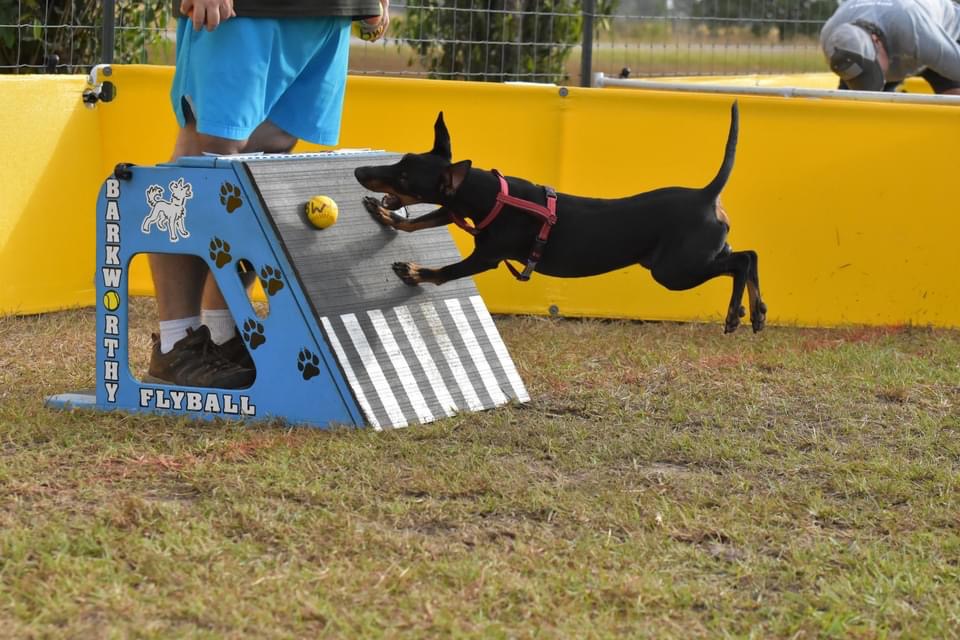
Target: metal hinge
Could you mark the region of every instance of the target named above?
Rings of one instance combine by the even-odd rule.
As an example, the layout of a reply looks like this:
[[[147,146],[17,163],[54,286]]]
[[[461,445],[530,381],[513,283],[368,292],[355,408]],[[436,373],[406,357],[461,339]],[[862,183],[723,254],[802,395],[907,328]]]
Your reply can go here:
[[[116,96],[116,88],[113,83],[107,80],[101,80],[101,76],[108,77],[112,75],[112,67],[108,64],[98,64],[92,68],[88,76],[87,81],[88,86],[83,92],[82,98],[85,105],[89,108],[93,108],[99,102],[111,102]]]

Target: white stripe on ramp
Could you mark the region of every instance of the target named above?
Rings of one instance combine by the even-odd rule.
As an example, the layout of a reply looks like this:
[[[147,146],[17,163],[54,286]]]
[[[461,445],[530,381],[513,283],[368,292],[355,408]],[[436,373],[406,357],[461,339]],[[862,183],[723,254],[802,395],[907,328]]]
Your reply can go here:
[[[350,364],[346,354],[335,332],[331,323],[327,317],[322,317],[321,322],[327,334],[328,341],[331,345],[342,368],[359,406],[372,427],[378,431],[382,429],[374,413]]]
[[[480,296],[471,296],[470,301],[479,319],[487,338],[492,346],[507,377],[514,391],[515,397],[521,402],[528,402],[530,398],[524,384],[485,304]]]
[[[389,359],[395,370],[411,404],[420,422],[425,423],[433,421],[434,417],[421,393],[416,380],[401,350],[394,337],[390,327],[386,321],[382,311],[374,309],[367,312],[369,316]]]
[[[457,409],[456,403],[452,398],[439,370],[430,354],[429,348],[418,330],[414,319],[409,310],[405,305],[393,309],[398,323],[402,328],[407,339],[436,397],[447,416],[453,416]]]
[[[499,383],[484,354],[470,324],[465,315],[459,299],[453,298],[445,301],[463,340],[466,348],[473,362],[490,397],[496,405],[504,404],[509,400],[501,389]]]
[[[452,372],[454,380],[464,396],[470,410],[478,411],[484,408],[472,385],[453,344],[447,333],[442,321],[432,303],[424,303],[420,307],[437,342],[438,346]]]
[[[374,354],[373,350],[367,340],[355,315],[351,313],[342,315],[342,319],[355,348],[371,381],[372,385],[387,413],[391,426],[396,427],[406,426],[407,421]]]

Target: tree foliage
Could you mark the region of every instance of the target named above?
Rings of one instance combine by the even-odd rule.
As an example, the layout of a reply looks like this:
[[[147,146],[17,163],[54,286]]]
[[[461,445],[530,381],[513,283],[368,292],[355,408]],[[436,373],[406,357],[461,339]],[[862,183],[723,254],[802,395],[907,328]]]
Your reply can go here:
[[[398,37],[409,45],[432,77],[437,78],[498,82],[509,81],[563,82],[568,79],[566,63],[574,46],[581,42],[583,21],[581,1],[577,0],[462,0],[451,2],[440,0],[425,0],[416,6],[408,6],[404,19],[398,26]],[[599,0],[594,14],[611,14],[615,0]]]
[[[19,0],[15,2],[0,1],[0,26],[0,40],[0,72],[73,71],[83,71],[100,61],[102,33],[103,3],[98,0]],[[115,15],[116,24],[114,57],[117,63],[144,62],[148,46],[164,39],[172,7],[170,0],[117,0]]]
[[[765,0],[747,3],[747,11],[744,10],[744,3],[727,0],[694,0],[690,10],[691,16],[699,18],[721,18],[727,22],[749,27],[752,33],[757,36],[763,36],[775,28],[781,40],[796,36],[816,36],[823,22],[832,15],[838,5],[838,0]],[[716,29],[720,23],[713,22],[711,28]]]

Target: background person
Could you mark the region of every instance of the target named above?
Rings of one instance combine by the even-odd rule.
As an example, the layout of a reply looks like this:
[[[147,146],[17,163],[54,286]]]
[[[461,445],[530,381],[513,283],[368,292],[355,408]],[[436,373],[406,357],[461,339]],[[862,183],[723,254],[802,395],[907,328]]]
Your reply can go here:
[[[820,43],[831,69],[840,77],[840,88],[867,91],[892,91],[908,77],[918,75],[926,79],[936,94],[960,94],[960,6],[951,0],[848,0],[843,2],[821,30]]]
[[[377,38],[382,35],[388,21],[388,0],[181,0],[177,36],[176,69],[170,93],[179,128],[172,159],[209,153],[226,154],[261,152],[289,153],[299,138],[330,147],[338,142],[348,61],[351,20],[364,19]],[[252,362],[224,300],[201,257],[175,254],[151,254],[149,258],[156,294],[160,334],[155,336],[147,380],[175,385],[241,388],[251,385],[255,376]]]

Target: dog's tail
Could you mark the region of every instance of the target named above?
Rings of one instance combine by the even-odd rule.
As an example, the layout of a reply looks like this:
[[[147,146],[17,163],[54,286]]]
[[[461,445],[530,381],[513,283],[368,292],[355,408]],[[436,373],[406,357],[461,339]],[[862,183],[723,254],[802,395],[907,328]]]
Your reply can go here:
[[[709,200],[714,200],[719,196],[725,185],[732,171],[735,155],[738,137],[739,123],[739,113],[737,100],[734,100],[731,110],[731,122],[723,161],[718,173],[714,179],[703,189],[704,196]]]
[[[152,207],[163,197],[164,189],[160,186],[155,184],[149,186],[146,192],[146,198],[149,206]]]

